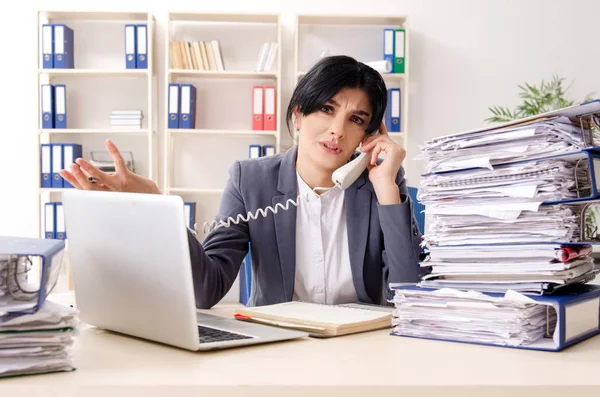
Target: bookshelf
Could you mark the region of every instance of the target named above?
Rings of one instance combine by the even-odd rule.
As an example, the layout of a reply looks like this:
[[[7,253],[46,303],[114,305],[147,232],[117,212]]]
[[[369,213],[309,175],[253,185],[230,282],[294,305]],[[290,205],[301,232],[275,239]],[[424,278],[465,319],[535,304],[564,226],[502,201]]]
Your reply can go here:
[[[156,181],[158,171],[156,121],[156,95],[157,91],[154,58],[154,41],[155,19],[150,13],[136,12],[89,12],[67,11],[37,11],[38,46],[37,67],[37,99],[36,114],[37,126],[36,135],[37,171],[42,167],[41,144],[78,144],[82,146],[82,157],[89,160],[91,152],[106,152],[104,141],[109,138],[114,141],[122,152],[132,152],[136,173]],[[44,68],[44,39],[43,28],[44,24],[63,24],[73,30],[73,68]],[[46,84],[66,86],[66,128],[43,128],[41,87]],[[125,24],[147,25],[147,69],[127,69],[125,62]],[[43,188],[40,171],[36,179],[38,205],[37,214],[40,239],[45,237],[45,203],[62,201],[61,194],[70,188]],[[118,109],[140,109],[143,115],[141,128],[120,127],[112,126],[110,118],[111,112]],[[62,268],[68,272],[68,264]],[[63,168],[68,168],[69,164],[65,164]]]
[[[164,193],[180,195],[187,202],[196,202],[196,222],[200,225],[214,219],[228,175],[228,171],[235,161],[249,158],[250,144],[273,145],[279,153],[281,137],[281,29],[279,14],[255,14],[180,12],[172,12],[168,14],[165,38],[165,95],[163,112],[164,120]],[[196,88],[196,119],[194,128],[169,128],[169,107],[168,90],[169,84],[193,84]],[[254,85],[276,86],[276,130],[252,130],[252,89]],[[201,65],[204,55],[188,64],[187,68],[176,67],[183,63],[175,58],[188,51],[174,48],[172,43],[188,42],[192,49],[196,42],[206,43],[217,40],[224,70],[210,70]],[[257,71],[257,62],[263,42],[277,42],[276,58],[268,71]],[[200,241],[204,238],[202,231],[198,229]],[[194,57],[194,49],[189,53]]]
[[[311,14],[297,14],[296,18],[294,42],[294,85],[298,82],[312,65],[317,62],[322,55],[348,55],[364,63],[383,60],[383,29],[388,28],[402,28],[406,30],[406,41],[405,51],[406,55],[405,73],[381,73],[387,88],[400,88],[401,100],[401,132],[390,133],[390,137],[400,144],[406,149],[409,124],[408,115],[408,87],[410,55],[409,50],[409,31],[407,25],[407,18],[403,16],[377,15],[333,15]],[[403,163],[405,170],[407,162]]]

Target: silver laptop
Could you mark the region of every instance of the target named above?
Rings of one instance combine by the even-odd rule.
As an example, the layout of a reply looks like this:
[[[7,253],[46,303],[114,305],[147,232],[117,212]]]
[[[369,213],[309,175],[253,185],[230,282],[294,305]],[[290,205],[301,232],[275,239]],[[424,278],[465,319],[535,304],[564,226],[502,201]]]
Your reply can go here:
[[[76,304],[83,322],[106,329],[190,350],[209,350],[301,338],[309,334],[302,332],[241,321],[197,312],[195,304],[191,264],[183,200],[178,196],[70,190],[62,193],[70,260],[73,276]]]

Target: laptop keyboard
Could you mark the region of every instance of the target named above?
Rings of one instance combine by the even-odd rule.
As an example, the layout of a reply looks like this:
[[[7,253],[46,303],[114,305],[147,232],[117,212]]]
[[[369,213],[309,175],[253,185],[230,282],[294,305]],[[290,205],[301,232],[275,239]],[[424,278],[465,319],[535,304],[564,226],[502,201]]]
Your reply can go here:
[[[237,340],[248,339],[253,339],[253,337],[245,335],[230,332],[204,326],[198,325],[199,337],[200,343],[207,343],[216,342]]]

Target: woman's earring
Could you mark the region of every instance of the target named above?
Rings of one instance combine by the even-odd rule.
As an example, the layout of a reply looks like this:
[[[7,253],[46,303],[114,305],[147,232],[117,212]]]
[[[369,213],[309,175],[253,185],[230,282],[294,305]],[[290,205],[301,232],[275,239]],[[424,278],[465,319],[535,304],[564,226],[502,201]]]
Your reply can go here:
[[[296,126],[294,135],[293,139],[295,145],[296,144],[298,143],[299,135],[299,130]]]

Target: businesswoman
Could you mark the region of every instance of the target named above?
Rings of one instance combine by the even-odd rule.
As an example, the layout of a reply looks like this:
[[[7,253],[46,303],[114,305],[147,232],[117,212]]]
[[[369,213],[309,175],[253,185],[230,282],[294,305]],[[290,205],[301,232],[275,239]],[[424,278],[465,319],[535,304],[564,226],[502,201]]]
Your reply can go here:
[[[300,198],[299,205],[274,214],[211,231],[201,244],[190,231],[189,243],[196,300],[198,308],[209,308],[221,300],[232,286],[250,244],[252,256],[252,289],[249,305],[262,305],[297,300],[334,304],[359,301],[384,305],[389,297],[388,283],[414,283],[418,281],[421,236],[413,216],[402,165],[406,151],[390,138],[382,121],[387,103],[386,87],[380,73],[348,56],[334,56],[321,59],[298,84],[292,96],[286,115],[288,128],[293,130],[298,142],[291,149],[273,156],[238,161],[230,168],[217,219],[222,220],[239,215]],[[107,140],[107,147],[116,164],[116,172],[110,176],[81,159],[60,174],[78,189],[161,194],[154,182],[129,171],[115,145]],[[371,152],[370,164],[347,190],[333,188],[332,173],[357,155],[357,151]],[[381,162],[377,157],[382,151],[386,155]],[[318,187],[333,189],[313,191]]]

